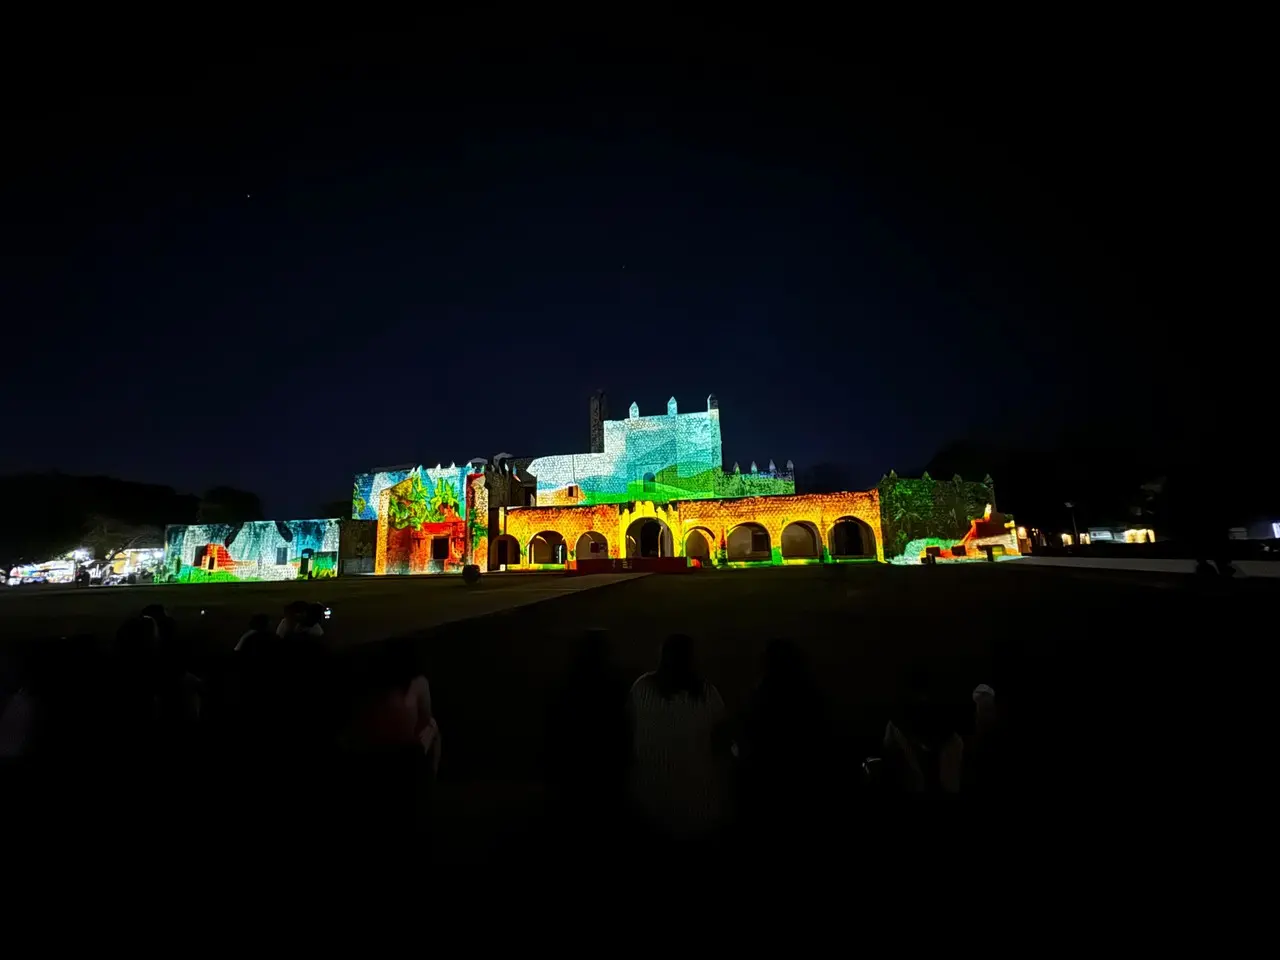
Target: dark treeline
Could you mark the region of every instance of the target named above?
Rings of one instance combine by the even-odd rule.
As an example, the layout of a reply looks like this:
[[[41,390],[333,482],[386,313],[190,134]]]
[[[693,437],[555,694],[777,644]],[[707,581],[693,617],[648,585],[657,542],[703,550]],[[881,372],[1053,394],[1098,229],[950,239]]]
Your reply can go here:
[[[0,527],[0,563],[42,561],[83,545],[101,554],[137,538],[144,538],[157,546],[165,525],[202,522],[235,522],[262,519],[262,509],[257,495],[227,487],[214,487],[201,496],[179,493],[169,486],[134,482],[106,476],[80,476],[53,472],[0,476],[0,499],[5,505],[5,515]]]
[[[1260,520],[1280,519],[1280,492],[1266,471],[1235,464],[1231,455],[1205,456],[1189,446],[1181,450],[1097,432],[1082,432],[1045,448],[1004,443],[999,439],[957,441],[946,446],[925,463],[898,473],[904,477],[917,477],[927,473],[936,480],[992,478],[998,508],[1013,515],[1020,524],[1054,533],[1072,530],[1072,507],[1078,527],[1125,525],[1150,527],[1162,538],[1180,536],[1196,514],[1211,514],[1215,525],[1225,530],[1229,526],[1250,527]],[[820,493],[869,488],[879,480],[846,464],[829,462],[797,468],[796,481],[798,493]]]
[[[960,442],[941,450],[925,467],[934,478],[949,478],[956,474],[974,480],[988,472],[994,479],[995,495],[1001,509],[1011,512],[1020,523],[1054,533],[1072,530],[1072,508],[1078,527],[1131,525],[1156,529],[1157,536],[1181,539],[1200,522],[1207,522],[1223,537],[1228,527],[1253,527],[1259,520],[1280,518],[1280,497],[1268,474],[1233,463],[1229,457],[1202,456],[1193,447],[1183,452],[1094,435],[1081,435],[1072,443],[1057,445],[1051,450],[1002,446],[995,443]]]

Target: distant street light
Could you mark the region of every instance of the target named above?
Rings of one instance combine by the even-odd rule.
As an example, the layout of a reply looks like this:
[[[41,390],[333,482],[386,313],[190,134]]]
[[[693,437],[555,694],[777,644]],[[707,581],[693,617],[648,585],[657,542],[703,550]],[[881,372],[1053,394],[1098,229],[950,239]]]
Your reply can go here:
[[[1073,543],[1079,545],[1080,541],[1074,511],[1074,502],[1065,502],[1064,505],[1071,510],[1071,515],[1073,527]]]

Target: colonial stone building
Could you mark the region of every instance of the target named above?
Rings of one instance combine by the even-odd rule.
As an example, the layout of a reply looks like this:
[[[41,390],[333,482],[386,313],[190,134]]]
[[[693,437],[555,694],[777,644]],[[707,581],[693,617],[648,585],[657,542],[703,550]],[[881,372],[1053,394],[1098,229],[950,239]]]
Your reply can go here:
[[[353,487],[353,518],[377,521],[377,573],[459,572],[466,563],[488,570],[574,567],[586,561],[684,557],[689,563],[732,565],[884,560],[878,490],[797,496],[792,465],[724,469],[721,458],[720,405],[712,394],[702,409],[681,414],[674,396],[663,413],[644,417],[633,402],[625,420],[607,420],[604,392],[596,392],[590,403],[590,451],[520,459],[504,453],[448,467],[400,466],[356,475]]]

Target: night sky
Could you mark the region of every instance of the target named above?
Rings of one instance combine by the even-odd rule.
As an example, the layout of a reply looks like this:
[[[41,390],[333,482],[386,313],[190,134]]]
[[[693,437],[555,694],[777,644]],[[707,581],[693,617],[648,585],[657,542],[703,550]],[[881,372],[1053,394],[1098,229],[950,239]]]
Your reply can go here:
[[[4,343],[0,364],[7,404],[0,471],[54,468],[165,483],[195,493],[222,482],[261,493],[269,516],[306,516],[349,491],[352,471],[380,465],[587,451],[587,397],[603,386],[615,418],[635,399],[643,413],[660,413],[673,393],[684,410],[702,409],[710,391],[721,400],[725,462],[841,462],[865,486],[889,469],[916,470],[947,442],[983,435],[1044,444],[1072,425],[1108,421],[1141,433],[1168,427],[1167,393],[1111,372],[1145,364],[1168,374],[1172,288],[1192,200],[1170,201],[1183,181],[1189,102],[1152,83],[1160,64],[1121,39],[1093,42],[1085,64],[1076,46],[984,50],[954,45],[881,56],[871,42],[727,32],[723,26],[675,31],[616,50],[533,27],[466,36],[406,28],[389,37],[286,47],[235,35],[154,50],[135,43],[68,55],[33,76],[25,59],[5,68],[10,91],[28,89],[7,119],[0,282]]]

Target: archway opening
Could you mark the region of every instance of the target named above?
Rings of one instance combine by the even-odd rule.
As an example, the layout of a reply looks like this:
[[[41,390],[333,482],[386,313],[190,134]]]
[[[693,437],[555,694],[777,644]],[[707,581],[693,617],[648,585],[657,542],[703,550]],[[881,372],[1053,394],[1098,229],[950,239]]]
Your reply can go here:
[[[772,559],[770,538],[766,529],[758,523],[748,522],[735,527],[730,533],[726,542],[728,561],[766,561]]]
[[[564,564],[567,560],[567,545],[562,535],[554,531],[542,531],[531,538],[529,546],[529,562],[535,564]]]
[[[789,524],[783,529],[781,537],[781,555],[786,559],[817,558],[821,557],[821,537],[816,527],[812,523],[798,521]]]
[[[575,546],[574,557],[576,561],[603,559],[608,558],[608,543],[604,535],[596,531],[587,531],[580,536]]]
[[[628,528],[626,536],[626,554],[627,558],[646,557],[674,557],[673,539],[670,530],[664,522],[651,518],[642,518],[633,522]]]
[[[873,531],[867,523],[855,517],[841,517],[833,524],[828,534],[828,549],[831,556],[838,559],[849,558],[876,558],[876,543]]]
[[[509,534],[500,534],[493,539],[489,556],[490,569],[500,570],[509,565],[520,564],[521,552],[519,544],[515,537]]]
[[[694,529],[687,534],[685,546],[685,557],[700,559],[704,564],[710,562],[712,553],[711,544],[706,533],[702,530]]]

